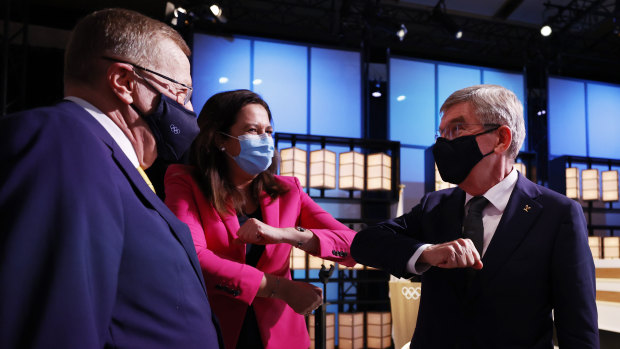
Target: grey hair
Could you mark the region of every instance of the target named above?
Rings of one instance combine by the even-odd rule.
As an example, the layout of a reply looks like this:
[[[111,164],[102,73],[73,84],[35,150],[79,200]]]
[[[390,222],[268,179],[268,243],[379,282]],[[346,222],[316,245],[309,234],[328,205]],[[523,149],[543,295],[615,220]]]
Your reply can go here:
[[[464,88],[453,93],[449,96],[440,108],[442,114],[455,105],[460,103],[467,102],[472,106],[475,115],[481,123],[504,125],[510,129],[512,136],[512,140],[508,150],[508,156],[513,159],[516,158],[523,143],[526,131],[525,130],[522,104],[513,92],[501,86],[497,85],[482,84]]]
[[[161,47],[159,43],[165,40],[172,40],[188,57],[191,51],[179,33],[164,23],[153,19],[131,10],[113,8],[94,12],[80,20],[72,32],[65,54],[64,80],[85,83],[93,83],[104,75],[106,65],[101,62],[102,56],[108,56],[153,69],[161,68],[165,63],[166,53],[161,51]]]

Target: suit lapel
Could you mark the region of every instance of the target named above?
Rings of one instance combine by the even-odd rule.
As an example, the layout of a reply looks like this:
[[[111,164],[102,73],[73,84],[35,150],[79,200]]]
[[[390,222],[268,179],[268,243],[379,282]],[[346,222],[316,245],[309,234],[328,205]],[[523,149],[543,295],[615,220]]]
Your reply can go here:
[[[539,215],[542,211],[542,205],[536,200],[540,193],[535,185],[520,175],[494,235],[482,260],[484,265],[482,273],[485,279],[491,279],[501,268],[512,255],[526,236]]]
[[[113,158],[119,167],[131,183],[137,193],[142,199],[150,204],[152,208],[156,210],[169,226],[171,231],[181,244],[188,256],[195,272],[201,281],[203,289],[206,293],[206,289],[192,239],[186,226],[180,221],[176,217],[150,188],[130,161],[106,130],[91,116],[82,108],[71,102],[75,106],[88,115],[85,119],[92,132],[98,137],[111,149]]]
[[[439,222],[439,229],[436,229],[439,233],[433,243],[442,243],[456,240],[462,237],[462,225],[464,208],[465,192],[457,187],[453,191],[448,198],[443,201],[441,207],[439,216],[435,218]],[[454,269],[448,272],[453,276],[449,278],[453,284],[455,294],[462,294],[466,280],[465,269]]]
[[[231,211],[223,217],[220,216],[221,219],[226,228],[227,231],[230,237],[234,240],[238,238],[238,237],[237,233],[240,227],[239,223],[239,219],[234,211]],[[215,208],[212,209],[215,211]],[[217,215],[217,210],[216,213]]]
[[[272,200],[264,191],[261,195],[260,202],[261,213],[263,218],[264,223],[274,227],[279,227],[279,217],[280,219],[279,210],[279,198]]]
[[[438,229],[439,235],[434,243],[441,243],[455,240],[462,237],[462,226],[465,196],[465,192],[459,188],[456,188],[450,196],[443,202],[438,220],[440,221],[440,229]]]

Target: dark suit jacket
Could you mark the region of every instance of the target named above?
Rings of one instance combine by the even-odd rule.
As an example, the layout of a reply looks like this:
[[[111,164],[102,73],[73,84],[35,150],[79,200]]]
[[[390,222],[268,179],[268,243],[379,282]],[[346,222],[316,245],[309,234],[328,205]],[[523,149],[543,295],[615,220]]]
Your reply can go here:
[[[520,175],[500,222],[483,258],[483,269],[477,272],[470,288],[465,287],[467,270],[432,267],[422,275],[422,294],[417,323],[411,345],[414,349],[450,348],[552,348],[553,310],[560,348],[599,348],[593,259],[588,246],[586,224],[581,205],[564,196],[533,183]],[[460,238],[465,192],[458,188],[429,193],[407,214],[357,233],[351,248],[352,256],[360,263],[381,268],[397,276],[407,276],[406,263],[420,245],[426,243],[437,244]]]
[[[153,192],[104,128],[80,106],[68,101],[64,101],[55,106],[26,111],[0,119],[0,348],[218,348],[219,331],[206,296],[206,289],[188,228],[174,216]]]

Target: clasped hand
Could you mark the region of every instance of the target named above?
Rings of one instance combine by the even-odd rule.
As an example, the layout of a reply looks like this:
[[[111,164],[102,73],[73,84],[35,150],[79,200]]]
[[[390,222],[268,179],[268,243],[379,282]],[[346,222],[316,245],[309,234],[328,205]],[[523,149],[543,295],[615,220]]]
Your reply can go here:
[[[287,280],[282,283],[279,297],[287,303],[293,310],[299,314],[306,315],[310,313],[322,304],[322,290],[319,288],[309,283],[298,281]]]
[[[259,220],[254,218],[250,218],[241,226],[237,233],[238,237],[235,241],[241,243],[262,244],[260,245],[273,244],[283,242],[284,235],[282,228],[276,228],[266,224]]]
[[[430,246],[423,251],[418,260],[419,263],[423,263],[442,268],[463,268],[470,267],[474,269],[482,269],[483,265],[481,258],[473,242],[469,239],[460,239],[440,244]]]

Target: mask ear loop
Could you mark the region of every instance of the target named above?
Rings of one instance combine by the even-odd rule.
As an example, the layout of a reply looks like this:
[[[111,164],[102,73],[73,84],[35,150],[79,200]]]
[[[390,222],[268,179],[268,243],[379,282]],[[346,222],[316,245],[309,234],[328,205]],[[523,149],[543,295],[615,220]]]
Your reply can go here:
[[[482,135],[498,130],[502,125],[499,125],[494,128],[487,130],[475,135],[476,137]],[[482,158],[484,158],[494,153],[494,150],[491,150],[489,153],[485,154],[484,153]]]
[[[219,131],[219,133],[228,137],[233,138],[238,140],[238,137],[233,136],[223,132]]]
[[[483,158],[484,158],[492,154],[493,152],[494,154],[494,150],[491,150],[489,153],[485,154],[483,154]]]
[[[218,147],[218,148],[221,152],[225,152],[226,151],[226,147],[222,144],[216,147]],[[226,133],[219,131],[217,133],[221,134],[228,137],[234,138],[236,138]]]

